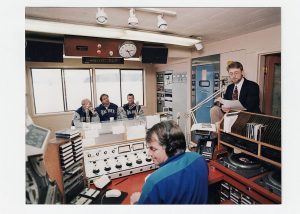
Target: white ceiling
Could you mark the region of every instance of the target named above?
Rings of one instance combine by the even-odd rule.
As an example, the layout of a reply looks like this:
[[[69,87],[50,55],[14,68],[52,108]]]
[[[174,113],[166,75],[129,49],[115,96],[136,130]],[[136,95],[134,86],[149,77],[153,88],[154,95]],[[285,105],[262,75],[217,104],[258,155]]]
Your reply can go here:
[[[157,14],[136,10],[136,15],[139,21],[138,27],[135,29],[142,30],[159,32],[165,34],[172,34],[187,37],[202,37],[202,41],[205,43],[209,43],[222,40],[244,34],[268,28],[273,26],[280,25],[281,21],[281,10],[279,7],[251,8],[242,8],[158,8],[176,12],[176,16],[171,16],[165,15],[164,17],[168,24],[168,29],[164,32],[157,31]],[[73,8],[69,7],[59,8],[53,7],[49,8],[43,7],[27,7],[25,11],[25,17],[28,18],[53,21],[91,25],[97,26],[96,19],[97,8],[85,8],[81,7]],[[129,14],[129,8],[105,8],[105,11],[108,16],[108,23],[104,26],[119,28],[129,28],[127,22]]]

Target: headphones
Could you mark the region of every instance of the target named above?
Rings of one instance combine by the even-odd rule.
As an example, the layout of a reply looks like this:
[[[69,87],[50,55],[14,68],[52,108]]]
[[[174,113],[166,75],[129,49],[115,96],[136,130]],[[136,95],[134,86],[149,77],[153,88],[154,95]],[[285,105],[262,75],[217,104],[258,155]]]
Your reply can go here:
[[[175,143],[173,139],[170,139],[170,134],[171,126],[168,121],[165,121],[161,123],[164,125],[166,132],[165,131],[166,136],[164,137],[162,142],[160,143],[164,145],[165,145],[165,150],[168,157],[170,157],[174,155],[177,151],[177,144],[175,140]]]

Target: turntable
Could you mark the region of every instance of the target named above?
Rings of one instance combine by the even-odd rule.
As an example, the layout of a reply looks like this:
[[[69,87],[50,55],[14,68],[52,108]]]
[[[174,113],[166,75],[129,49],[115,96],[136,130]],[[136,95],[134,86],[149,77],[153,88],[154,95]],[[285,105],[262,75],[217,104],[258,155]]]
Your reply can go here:
[[[260,174],[268,170],[265,168],[267,167],[263,166],[262,162],[258,159],[249,155],[243,153],[239,153],[237,154],[231,154],[227,157],[223,157],[218,160],[218,162],[227,168],[231,169],[232,170],[238,174],[246,178],[250,178]]]
[[[271,192],[275,193],[276,195],[281,196],[281,171],[277,170],[278,171],[273,171],[262,177],[254,181],[254,182],[263,187]]]

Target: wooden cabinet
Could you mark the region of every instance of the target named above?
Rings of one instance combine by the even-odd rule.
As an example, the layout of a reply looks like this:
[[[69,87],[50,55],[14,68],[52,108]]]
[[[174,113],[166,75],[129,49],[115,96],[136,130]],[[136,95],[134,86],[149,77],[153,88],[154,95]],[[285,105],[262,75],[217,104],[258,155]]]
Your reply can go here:
[[[281,120],[280,118],[267,115],[257,114],[241,111],[243,112],[238,113],[238,117],[234,123],[231,128],[231,132],[227,133],[224,130],[224,119],[220,126],[218,147],[219,149],[221,144],[229,147],[238,149],[242,152],[262,160],[278,167],[281,167]],[[254,124],[260,124],[265,127],[260,131],[261,132],[253,130],[256,129]],[[254,127],[251,130],[250,126]]]
[[[263,184],[259,183],[259,181],[266,178],[270,174],[274,172],[279,172],[279,179],[281,183],[281,119],[277,117],[266,115],[251,113],[241,111],[243,112],[234,112],[227,117],[237,117],[230,129],[228,119],[225,115],[220,125],[220,128],[218,134],[218,147],[215,153],[226,154],[224,151],[236,152],[240,152],[254,157],[266,167],[266,171],[260,171],[256,174],[252,176],[246,177],[240,172],[244,170],[241,165],[231,165],[230,158],[220,159],[211,161],[211,164],[224,174],[223,180],[238,194],[235,195],[242,195],[239,202],[243,199],[250,202],[253,198],[254,203],[266,204],[281,203],[281,185],[280,183],[278,188],[280,193],[271,184],[271,188],[269,181]],[[214,154],[215,158],[219,154]],[[222,200],[226,202],[226,197]],[[240,171],[236,170],[240,167]],[[248,199],[244,197],[249,197],[249,200]]]
[[[62,195],[62,203],[67,203],[71,201],[84,188],[83,169],[83,153],[81,137],[78,137],[70,139],[56,138],[49,141],[44,156],[45,167],[49,177],[51,180],[55,180]]]

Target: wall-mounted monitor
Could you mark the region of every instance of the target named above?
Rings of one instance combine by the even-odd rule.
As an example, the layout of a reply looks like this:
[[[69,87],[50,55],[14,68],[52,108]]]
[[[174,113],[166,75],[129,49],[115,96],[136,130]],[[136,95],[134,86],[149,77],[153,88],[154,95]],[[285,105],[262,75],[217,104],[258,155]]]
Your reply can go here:
[[[43,154],[47,144],[48,139],[50,132],[50,130],[33,124],[31,124],[26,127],[27,128],[26,139],[26,156],[29,156]]]
[[[141,51],[142,63],[146,63],[161,64],[165,64],[167,63],[168,53],[168,48],[161,46],[144,46]]]

